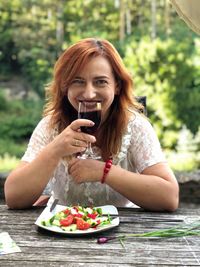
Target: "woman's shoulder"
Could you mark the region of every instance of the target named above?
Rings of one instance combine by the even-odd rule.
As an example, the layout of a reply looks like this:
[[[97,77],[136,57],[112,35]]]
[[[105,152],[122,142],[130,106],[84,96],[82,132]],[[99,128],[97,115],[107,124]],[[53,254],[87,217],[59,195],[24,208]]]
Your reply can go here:
[[[51,115],[47,115],[40,119],[40,120],[35,128],[34,132],[39,134],[46,135],[51,135],[56,132],[57,129],[55,128],[56,127],[52,128],[51,123],[52,116]]]
[[[43,126],[48,126],[50,123],[52,115],[51,117],[51,115],[47,115],[47,116],[42,117],[38,123],[38,125]]]
[[[156,135],[157,135],[155,130],[149,119],[144,115],[136,112],[134,112],[131,118],[130,118],[128,126],[129,132],[131,132],[132,140],[134,139],[138,139],[140,137],[141,139],[156,138],[157,138]]]
[[[149,120],[144,114],[134,111],[130,111],[131,113],[130,120],[129,118],[129,123],[127,123],[131,126],[140,127],[144,128],[143,127],[145,128],[146,127],[151,127],[151,124]]]
[[[56,127],[52,127],[51,121],[52,119],[52,115],[47,115],[43,117],[42,117],[38,123],[36,127],[36,128],[45,129],[50,131],[54,129]]]

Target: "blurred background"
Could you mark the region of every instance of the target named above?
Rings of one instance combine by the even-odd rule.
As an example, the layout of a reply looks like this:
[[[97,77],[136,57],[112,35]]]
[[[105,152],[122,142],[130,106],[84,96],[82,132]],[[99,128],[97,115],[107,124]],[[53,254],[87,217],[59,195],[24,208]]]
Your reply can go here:
[[[172,168],[176,171],[191,171],[200,169],[200,37],[189,29],[179,17],[168,1],[164,0],[70,0],[0,0],[0,171],[5,172],[9,171],[16,166],[24,152],[32,131],[41,118],[45,94],[44,89],[46,84],[51,81],[54,63],[63,50],[73,43],[84,37],[98,37],[107,39],[114,44],[120,54],[133,77],[135,86],[135,96],[147,96],[147,106],[148,116],[155,129]]]

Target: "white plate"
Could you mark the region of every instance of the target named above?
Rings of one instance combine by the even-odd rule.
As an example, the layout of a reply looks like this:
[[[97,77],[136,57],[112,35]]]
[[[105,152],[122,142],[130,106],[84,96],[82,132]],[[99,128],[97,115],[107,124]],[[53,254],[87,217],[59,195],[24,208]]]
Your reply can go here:
[[[85,230],[65,231],[60,228],[61,227],[53,226],[50,227],[42,225],[42,221],[50,219],[50,218],[58,212],[63,210],[67,208],[66,206],[60,205],[56,205],[55,209],[51,212],[50,211],[50,207],[48,206],[46,207],[38,218],[35,223],[38,227],[48,230],[52,232],[60,233],[68,235],[75,235],[90,234],[99,232],[107,230],[115,227],[119,225],[119,217],[114,217],[116,218],[112,219],[111,224],[97,227],[98,228],[90,228],[86,230]],[[101,209],[102,207],[102,211],[105,215],[106,214],[118,215],[118,211],[116,207],[112,205],[106,205],[104,206],[100,206]]]

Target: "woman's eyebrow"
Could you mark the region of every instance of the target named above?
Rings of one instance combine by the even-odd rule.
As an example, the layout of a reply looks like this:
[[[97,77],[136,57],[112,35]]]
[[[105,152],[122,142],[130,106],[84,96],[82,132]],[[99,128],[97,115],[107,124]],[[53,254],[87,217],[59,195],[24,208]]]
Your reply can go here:
[[[95,76],[94,79],[109,79],[109,77],[105,75],[101,75],[103,76]]]
[[[78,79],[83,80],[85,79],[79,76],[75,76],[77,77],[74,77],[74,79]]]

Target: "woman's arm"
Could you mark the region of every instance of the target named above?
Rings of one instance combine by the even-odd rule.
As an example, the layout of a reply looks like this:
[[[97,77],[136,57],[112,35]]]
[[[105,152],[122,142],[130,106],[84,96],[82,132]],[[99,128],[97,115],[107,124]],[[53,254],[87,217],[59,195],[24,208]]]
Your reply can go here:
[[[158,163],[150,167],[147,167],[141,174],[128,171],[124,169],[119,166],[112,165],[112,166],[107,176],[106,175],[105,183],[121,194],[132,202],[143,208],[151,210],[160,211],[162,210],[173,211],[177,209],[179,201],[179,189],[178,184],[173,173],[167,164],[168,163]],[[73,159],[69,165],[69,171],[71,175],[77,183],[88,182],[95,182],[100,181],[103,175],[103,171],[105,163],[99,161],[93,160],[85,160]]]
[[[114,189],[126,197],[131,201],[137,205],[146,209],[153,210],[161,211],[162,210],[173,211],[178,208],[179,198],[179,189],[178,184],[174,175],[167,163],[158,163],[150,167],[147,167],[141,174],[135,173],[130,172],[119,167],[112,168],[108,175],[106,179],[106,183]]]
[[[59,161],[60,157],[54,153],[54,149],[51,149],[51,145],[47,145],[41,152],[31,163],[23,162],[13,171],[9,175],[6,180],[4,189],[6,201],[7,205],[11,208],[24,208],[29,207],[39,198],[53,173]]]
[[[18,168],[11,172],[7,178],[5,184],[5,196],[7,205],[11,208],[24,208],[29,207],[39,198],[52,175],[60,160],[63,157],[84,151],[87,145],[87,142],[92,142],[92,143],[96,141],[94,136],[89,135],[79,132],[78,130],[82,125],[87,126],[91,125],[91,121],[87,120],[77,120],[73,122],[60,134],[51,142],[44,147],[43,147],[34,160],[29,163],[23,161],[18,167]],[[79,140],[79,146],[74,145],[76,140]],[[36,147],[37,145],[36,141],[35,143]]]

